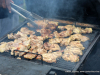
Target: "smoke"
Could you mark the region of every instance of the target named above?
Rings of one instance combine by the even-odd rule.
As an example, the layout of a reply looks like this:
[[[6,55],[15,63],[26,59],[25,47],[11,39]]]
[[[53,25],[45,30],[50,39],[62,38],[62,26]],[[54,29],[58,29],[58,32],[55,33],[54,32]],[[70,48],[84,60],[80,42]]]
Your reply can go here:
[[[77,0],[26,0],[26,2],[27,10],[28,10],[37,14],[43,17],[47,17],[62,16],[76,16],[74,15],[78,12],[74,12],[76,11],[75,8],[77,5]],[[29,3],[30,2],[32,3]]]

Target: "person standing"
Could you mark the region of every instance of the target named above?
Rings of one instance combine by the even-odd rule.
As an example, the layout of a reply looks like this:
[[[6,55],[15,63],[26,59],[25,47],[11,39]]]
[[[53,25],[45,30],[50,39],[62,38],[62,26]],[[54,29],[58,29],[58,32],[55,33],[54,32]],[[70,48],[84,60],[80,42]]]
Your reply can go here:
[[[17,19],[16,14],[11,11],[11,7],[10,2],[14,3],[13,2],[12,0],[0,0],[0,38],[6,34],[14,28],[14,27],[18,25],[18,17]]]

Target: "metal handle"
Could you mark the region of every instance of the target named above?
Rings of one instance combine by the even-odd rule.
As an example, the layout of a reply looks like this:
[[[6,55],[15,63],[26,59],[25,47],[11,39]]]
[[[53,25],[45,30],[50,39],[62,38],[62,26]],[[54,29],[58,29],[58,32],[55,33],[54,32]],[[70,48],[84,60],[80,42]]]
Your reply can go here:
[[[44,18],[34,13],[32,13],[24,9],[17,5],[13,3],[11,3],[12,5],[22,10],[24,10],[22,11],[28,14],[28,15],[36,19],[43,20]]]
[[[29,18],[26,17],[16,10],[15,9],[11,7],[12,11],[13,11],[24,18],[25,19],[32,23],[33,27],[34,25],[37,26],[37,24]]]
[[[11,3],[12,5],[17,7],[18,8],[31,15],[32,17],[32,14],[28,11],[15,4],[13,3]]]
[[[26,17],[17,11],[13,8],[11,6],[12,11],[13,11],[24,18],[24,19],[28,19]]]

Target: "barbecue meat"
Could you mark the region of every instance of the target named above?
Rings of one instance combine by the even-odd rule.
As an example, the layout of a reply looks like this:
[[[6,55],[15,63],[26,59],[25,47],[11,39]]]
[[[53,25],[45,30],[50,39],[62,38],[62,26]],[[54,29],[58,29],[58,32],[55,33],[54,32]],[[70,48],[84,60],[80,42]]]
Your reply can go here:
[[[60,48],[58,44],[51,44],[50,46],[50,50],[57,51],[55,50],[60,50]]]
[[[24,55],[24,58],[28,59],[32,59],[36,57],[36,54],[32,54],[28,53]]]
[[[72,41],[77,40],[81,40],[79,39],[83,36],[80,34],[73,34],[75,35],[71,35],[70,38]]]
[[[84,42],[88,40],[89,40],[89,38],[80,34],[75,34],[70,36],[71,40],[72,41],[76,40]]]
[[[49,43],[53,43],[51,44],[57,43],[61,43],[61,42],[63,38],[55,38],[53,39],[49,39]]]
[[[64,54],[71,52],[74,54],[78,55],[82,55],[82,50],[79,49],[79,48],[72,46],[67,46],[65,50],[64,49]]]
[[[20,33],[21,32],[28,35],[33,34],[35,34],[35,32],[30,30],[26,27],[24,27],[20,29]]]
[[[92,33],[92,28],[88,28],[82,29],[81,27],[78,27],[74,28],[73,32],[77,34],[86,33]]]
[[[59,33],[59,37],[65,37],[70,36],[73,32],[69,30],[65,31],[63,31]]]
[[[47,50],[40,48],[37,49],[38,54],[42,54],[47,53]]]
[[[79,60],[79,56],[78,55],[74,55],[72,52],[68,52],[68,53],[62,55],[62,58],[67,61],[76,62],[80,61]]]
[[[45,40],[45,38],[41,36],[31,35],[30,34],[30,39],[34,40],[38,40],[39,41],[40,40],[41,41]]]
[[[19,55],[17,56],[23,56],[26,52],[14,51],[15,52],[15,56]]]
[[[58,29],[63,30],[65,29],[65,26],[58,26]]]
[[[8,39],[14,39],[14,36],[12,32],[11,34],[6,35],[8,36]]]
[[[82,42],[87,42],[85,41],[89,40],[89,38],[85,36],[82,36],[81,39]]]
[[[27,53],[25,52],[19,52],[19,56],[22,56]]]
[[[50,63],[56,62],[56,59],[62,56],[62,53],[60,52],[54,52],[52,53],[48,53],[42,54],[43,58],[43,61]]]
[[[63,38],[60,44],[61,46],[65,46],[69,45],[69,44],[71,40],[70,38]]]
[[[58,32],[56,31],[55,30],[54,35],[57,39],[58,38],[60,37]]]
[[[48,27],[48,25],[53,25],[58,26],[58,22],[51,21],[47,20],[37,20],[39,21],[34,21],[36,24],[44,28]]]
[[[28,23],[27,22],[27,26],[34,28],[34,26],[32,24]]]
[[[85,31],[88,33],[92,33],[93,29],[92,31],[92,28],[85,28]]]
[[[35,20],[37,21],[33,21],[39,26],[42,26],[46,27],[48,23],[47,22],[46,20]]]
[[[67,25],[66,24],[65,29],[70,30],[72,30],[76,27],[73,25]]]
[[[72,43],[71,41],[69,45],[72,46],[78,47],[79,49],[84,50],[85,49],[81,43],[81,41],[72,41]]]
[[[23,37],[27,37],[27,34],[21,33],[23,32],[18,31],[17,34],[16,33],[14,38],[17,38],[17,36]],[[25,31],[24,30],[24,32],[25,32]]]
[[[50,25],[53,25],[58,26],[58,22],[52,21],[48,21],[49,26]]]
[[[0,52],[2,53],[6,51],[7,50],[6,47],[7,43],[6,42],[0,45]]]
[[[56,31],[54,32],[54,36],[57,38],[62,37],[66,37],[71,35],[72,33],[73,32],[69,30],[67,31],[63,31],[59,33]]]
[[[51,32],[51,30],[49,29],[40,29],[42,30],[37,30],[37,32],[40,32],[42,34],[50,34]]]
[[[53,51],[60,50],[60,48],[58,44],[56,44],[46,43],[48,42],[44,43],[44,48],[47,50],[52,50]]]
[[[73,29],[73,32],[77,34],[78,34],[82,33],[81,28],[82,27],[77,27]]]

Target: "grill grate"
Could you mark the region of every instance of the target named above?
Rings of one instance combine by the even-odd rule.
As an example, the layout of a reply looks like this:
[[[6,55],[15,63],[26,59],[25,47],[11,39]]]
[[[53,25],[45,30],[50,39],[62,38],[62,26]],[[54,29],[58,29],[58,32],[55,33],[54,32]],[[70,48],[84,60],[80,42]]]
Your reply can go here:
[[[61,58],[59,58],[56,63],[50,63],[52,64],[48,63],[47,63],[43,61],[43,64],[46,65],[47,65],[60,68],[63,69],[69,70],[73,70],[76,65],[78,62],[73,63],[75,62],[68,62],[64,60]],[[91,39],[87,41],[83,43],[82,43],[85,48],[84,52],[83,50],[83,54],[81,57],[80,55],[80,60],[81,62],[81,58],[84,54],[87,50],[87,49],[91,43],[95,38],[98,33],[98,31],[94,30],[93,33],[89,34],[82,34],[90,38]],[[26,27],[27,27],[31,30],[37,31],[35,30],[38,28],[29,28],[27,25],[27,21],[26,21],[21,25],[19,26],[21,27],[18,27],[15,31],[15,29],[9,33],[13,32],[11,33],[15,33],[21,29],[19,28]],[[8,40],[7,36],[3,37],[0,41],[1,42],[5,42],[14,41],[12,40]],[[9,57],[14,57],[10,55],[10,51],[8,52],[0,53],[0,55],[3,55]],[[42,61],[40,60],[30,60],[38,63],[39,63]],[[39,35],[38,33],[37,35]],[[25,58],[25,60],[26,60],[26,59]]]

